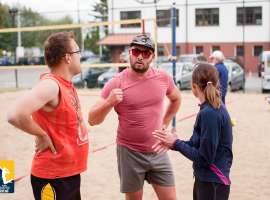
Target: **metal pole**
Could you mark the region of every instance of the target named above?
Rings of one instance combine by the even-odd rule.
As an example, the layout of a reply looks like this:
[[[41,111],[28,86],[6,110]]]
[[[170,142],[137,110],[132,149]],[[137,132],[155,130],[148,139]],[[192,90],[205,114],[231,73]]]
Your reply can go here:
[[[142,34],[145,34],[145,22],[143,18],[142,21]]]
[[[156,63],[157,62],[158,56],[157,47],[158,49],[157,44],[158,44],[157,37],[157,21],[154,21],[154,25],[155,23],[154,27],[155,35],[156,46],[155,59]],[[156,0],[154,0],[155,6],[155,17],[156,15],[155,19],[157,20],[157,9]]]
[[[80,50],[81,48],[81,30],[80,32],[81,28],[78,28],[79,42],[78,47],[79,45]],[[78,2],[78,24],[80,24],[80,20],[79,7],[79,0]],[[81,84],[83,84],[83,77],[82,70],[81,73]],[[81,86],[84,87],[83,85]]]
[[[186,0],[186,54],[188,54],[188,0]]]
[[[17,69],[15,69],[15,76],[16,84],[16,88],[18,88],[18,82]]]
[[[243,77],[244,81],[243,88],[243,93],[245,93],[245,1],[243,0],[243,71],[244,69]]]
[[[177,4],[173,3],[172,10],[172,52],[173,68],[173,79],[176,86],[176,5]],[[176,122],[176,117],[174,117],[172,122],[172,126],[174,129],[175,132],[176,130],[175,124]]]
[[[20,28],[20,6],[19,8],[20,5],[18,0],[18,16],[17,14],[18,22],[18,28]],[[21,47],[21,31],[18,31],[18,47]]]
[[[16,65],[16,32],[13,33],[14,39],[14,65]],[[16,84],[16,88],[18,88],[18,82],[17,73],[17,69],[15,69],[15,76]],[[15,28],[15,13],[12,13],[13,24],[13,28]]]
[[[78,34],[79,36],[78,40],[79,38],[79,44],[78,45],[81,50],[81,29],[79,26],[78,30]],[[80,20],[79,7],[79,0],[78,2],[78,24],[80,24]]]

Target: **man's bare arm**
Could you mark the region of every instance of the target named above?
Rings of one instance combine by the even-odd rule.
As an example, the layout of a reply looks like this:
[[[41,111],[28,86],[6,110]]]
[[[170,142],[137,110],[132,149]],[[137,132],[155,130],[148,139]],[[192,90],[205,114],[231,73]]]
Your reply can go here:
[[[97,125],[103,122],[105,118],[112,108],[122,101],[123,99],[123,93],[121,89],[115,89],[113,90],[112,90],[109,96],[106,100],[101,97],[99,99],[97,103],[90,109],[88,117],[88,123],[92,126]]]
[[[19,129],[32,135],[36,136],[40,139],[39,142],[38,148],[36,152],[39,153],[38,151],[41,150],[41,152],[50,147],[54,154],[56,152],[49,137],[45,131],[39,126],[36,123],[30,116],[37,111],[42,108],[47,104],[57,98],[59,93],[59,87],[55,81],[49,79],[45,79],[37,84],[33,89],[28,92],[16,102],[14,106],[10,108],[7,114],[7,119],[9,123],[10,123]]]
[[[176,86],[174,90],[172,93],[173,94],[167,95],[167,96],[170,101],[168,106],[167,106],[165,114],[163,118],[163,124],[167,127],[173,118],[176,114],[180,107],[181,102],[182,98],[180,92]]]

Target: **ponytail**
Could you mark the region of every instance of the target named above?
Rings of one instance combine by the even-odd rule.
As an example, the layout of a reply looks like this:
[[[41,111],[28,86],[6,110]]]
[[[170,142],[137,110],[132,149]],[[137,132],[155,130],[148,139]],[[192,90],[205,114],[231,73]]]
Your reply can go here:
[[[220,92],[216,89],[219,84],[219,76],[216,68],[212,65],[203,63],[199,63],[193,68],[195,68],[192,75],[192,79],[194,83],[195,83],[199,86],[200,90],[204,92],[205,100],[207,103],[212,105],[214,109],[219,109],[222,103],[220,95]]]
[[[210,84],[207,83],[207,85],[204,90],[205,100],[207,103],[212,105],[214,109],[219,109],[222,103],[221,99],[220,94],[216,88],[214,87],[212,83]]]

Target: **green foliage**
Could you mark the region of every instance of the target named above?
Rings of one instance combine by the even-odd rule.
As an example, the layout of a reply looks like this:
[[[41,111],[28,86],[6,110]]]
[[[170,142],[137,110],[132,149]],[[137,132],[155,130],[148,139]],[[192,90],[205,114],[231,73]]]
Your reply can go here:
[[[92,27],[90,33],[90,35],[89,33],[84,41],[84,49],[87,50],[92,50],[94,54],[99,54],[99,45],[96,45],[96,44],[99,40],[99,27]],[[100,2],[96,3],[94,3],[93,8],[93,10],[92,10],[95,14],[91,15],[95,17],[96,21],[108,21],[108,5],[107,0],[100,0]],[[106,48],[102,47],[102,54],[104,54],[109,55],[110,51]],[[108,26],[105,26],[105,33],[107,36],[108,32]]]
[[[25,27],[42,26],[51,25],[72,24],[73,21],[71,17],[67,15],[60,19],[56,20],[52,20],[48,18],[43,16],[29,8],[25,6],[21,6],[20,11],[21,15],[20,19],[21,27]],[[54,29],[56,30],[35,31],[21,32],[21,36],[22,46],[26,48],[37,47],[43,48],[43,45],[46,39],[53,33],[64,31],[64,29]],[[0,33],[0,51],[2,52],[3,49],[14,52],[14,37],[13,33]],[[3,19],[3,28],[13,28],[13,20],[11,15],[5,15],[0,18],[0,27],[1,25],[1,19]],[[73,31],[75,36],[75,41],[79,44],[78,39],[79,41],[79,34],[78,27],[74,29],[65,29],[65,31]],[[9,5],[5,4],[2,12],[6,13],[6,12],[10,7]],[[15,17],[15,27],[17,27],[17,20]],[[17,43],[17,32],[15,38]],[[0,14],[1,12],[1,3],[0,5]]]
[[[91,11],[98,13],[100,14],[98,15],[93,15],[96,19],[100,19],[100,21],[108,21],[108,5],[107,0],[100,0],[100,2],[99,3],[95,3],[95,5],[93,5],[94,10]]]
[[[4,22],[4,16],[1,15],[7,14],[6,10],[4,9],[1,3],[0,4],[0,16],[1,14],[0,19],[0,28],[3,28]]]
[[[99,41],[99,27],[98,26],[92,27],[90,33],[90,37],[88,33],[84,41],[84,49],[87,50],[92,50],[94,54],[99,54],[99,45],[96,45],[96,42]]]

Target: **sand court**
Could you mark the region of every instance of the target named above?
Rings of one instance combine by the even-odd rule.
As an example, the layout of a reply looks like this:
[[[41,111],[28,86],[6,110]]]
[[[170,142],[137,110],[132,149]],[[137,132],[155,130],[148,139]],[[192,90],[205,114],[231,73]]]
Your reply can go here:
[[[258,94],[247,94],[229,93],[226,98],[226,102],[232,100],[233,102],[227,105],[230,116],[237,119],[238,125],[233,128],[233,150],[234,158],[230,176],[232,183],[231,187],[230,200],[270,200],[270,123],[269,119],[270,115],[270,105],[264,99],[264,95]],[[89,154],[88,161],[88,170],[81,174],[81,191],[82,199],[91,200],[119,200],[124,199],[124,194],[120,193],[116,154],[116,145],[112,145],[104,149]],[[15,160],[15,178],[29,173],[35,148],[34,137],[15,128],[7,122],[6,115],[8,110],[27,90],[12,92],[7,91],[0,93],[0,148],[0,160]],[[116,138],[116,131],[118,124],[117,114],[112,110],[101,125],[90,127],[87,121],[90,108],[95,104],[99,97],[101,89],[93,89],[89,90],[79,89],[78,93],[82,108],[85,122],[86,123],[89,136],[89,151],[96,149],[115,142]],[[176,183],[176,190],[177,198],[183,200],[191,200],[194,180],[193,175],[192,162],[187,159],[177,152],[170,151],[169,154],[174,170]],[[34,200],[30,180],[30,176],[26,176],[15,183],[15,194],[0,194],[0,200]],[[179,111],[176,116],[178,120],[199,112],[198,101],[189,90],[182,93],[183,100]],[[188,140],[192,134],[194,122],[196,117],[192,117],[176,123],[177,136],[181,139]],[[156,200],[157,198],[151,186],[145,181],[144,194],[143,200]],[[164,103],[165,107],[168,102],[167,98]]]

